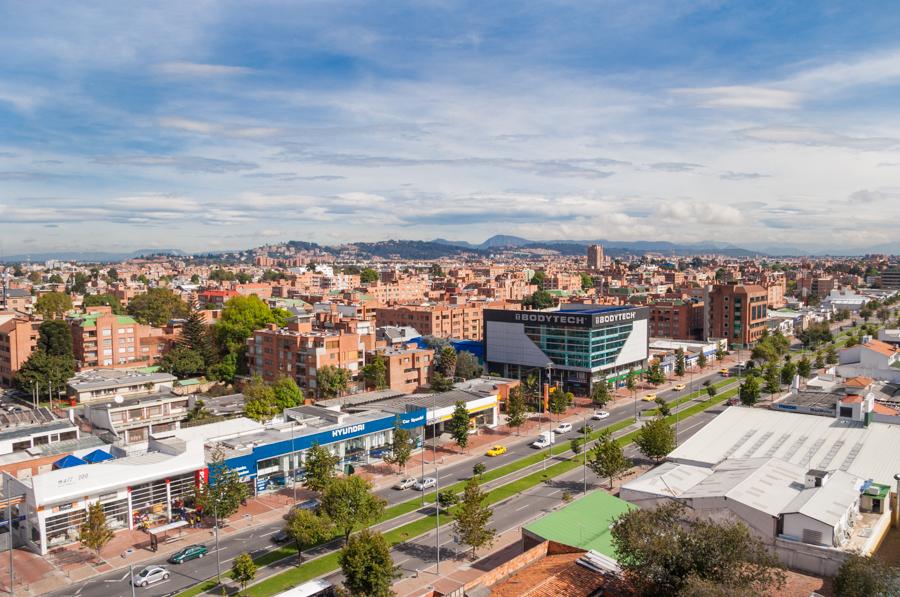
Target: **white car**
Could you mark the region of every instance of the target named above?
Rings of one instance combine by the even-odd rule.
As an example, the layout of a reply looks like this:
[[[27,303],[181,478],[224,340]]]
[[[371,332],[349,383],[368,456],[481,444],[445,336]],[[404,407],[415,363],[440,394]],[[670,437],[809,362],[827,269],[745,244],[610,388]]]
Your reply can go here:
[[[608,418],[610,415],[610,413],[606,411],[600,410],[602,411],[597,411],[592,415],[591,419],[594,420],[602,420]]]
[[[417,481],[413,487],[415,490],[422,491],[437,486],[437,479],[430,477],[426,477],[418,481]]]
[[[416,485],[417,481],[414,477],[407,477],[399,480],[393,485],[393,489],[403,490],[407,489]]]
[[[148,566],[132,576],[132,584],[135,586],[145,587],[151,584],[162,581],[168,580],[169,576],[169,572],[164,568],[160,566]]]
[[[570,423],[560,423],[553,431],[558,434],[569,432],[573,429],[573,425]]]
[[[550,440],[546,437],[541,437],[530,444],[534,448],[541,449],[549,447],[551,444]]]

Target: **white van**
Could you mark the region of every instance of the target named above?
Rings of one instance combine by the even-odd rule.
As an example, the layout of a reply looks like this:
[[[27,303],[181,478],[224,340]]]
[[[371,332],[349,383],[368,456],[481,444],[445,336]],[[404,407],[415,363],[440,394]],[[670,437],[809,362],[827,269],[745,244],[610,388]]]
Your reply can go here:
[[[554,430],[555,433],[560,434],[569,432],[573,429],[573,425],[570,423],[560,423]]]
[[[535,441],[531,443],[531,446],[535,448],[540,449],[546,448],[555,443],[555,436],[554,432],[550,431],[546,431],[541,433]]]

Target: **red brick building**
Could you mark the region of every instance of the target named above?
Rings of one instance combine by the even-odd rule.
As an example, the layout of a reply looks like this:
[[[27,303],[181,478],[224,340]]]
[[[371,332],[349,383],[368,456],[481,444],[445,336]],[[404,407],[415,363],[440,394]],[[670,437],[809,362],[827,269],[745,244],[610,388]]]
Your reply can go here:
[[[388,347],[376,349],[375,353],[379,354],[385,360],[386,368],[386,382],[389,389],[407,393],[411,393],[428,384],[434,360],[434,353],[432,349],[413,347],[399,348]]]
[[[0,386],[11,387],[14,382],[15,374],[31,354],[37,343],[39,322],[32,321],[28,318],[12,312],[0,312]]]
[[[72,315],[67,318],[72,333],[74,354],[78,369],[131,367],[153,365],[160,356],[160,346],[166,344],[153,336],[149,327],[138,323],[129,316],[113,314],[110,306],[87,307],[85,312]]]
[[[382,307],[375,310],[377,326],[411,326],[424,336],[433,336],[447,338],[481,340],[483,335],[483,310],[486,303],[480,302],[458,304],[448,304],[404,305],[393,307]],[[488,303],[493,308],[502,308],[502,304]]]
[[[704,327],[703,322],[704,304],[699,301],[686,301],[681,299],[663,298],[650,304],[649,333],[651,337],[684,340],[703,340]]]
[[[745,347],[755,344],[767,328],[767,313],[768,293],[765,288],[755,285],[716,285],[709,290],[707,299],[709,328],[707,334],[708,338],[725,338],[730,345]]]

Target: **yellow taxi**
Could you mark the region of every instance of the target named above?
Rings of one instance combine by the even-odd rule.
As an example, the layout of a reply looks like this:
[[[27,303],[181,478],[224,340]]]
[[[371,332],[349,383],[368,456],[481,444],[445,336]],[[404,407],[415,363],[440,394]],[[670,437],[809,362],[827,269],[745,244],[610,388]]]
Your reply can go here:
[[[507,452],[506,446],[501,445],[495,445],[486,451],[486,455],[490,457],[498,456],[503,454]]]
[[[685,389],[686,387],[686,385],[682,383],[678,383],[680,384],[677,384],[672,388],[676,391],[681,391]]]
[[[654,402],[657,398],[657,394],[655,393],[647,393],[642,399],[642,400],[650,402]]]
[[[730,374],[730,373],[729,369],[725,368],[723,368],[719,370],[719,374],[724,377],[728,377]]]

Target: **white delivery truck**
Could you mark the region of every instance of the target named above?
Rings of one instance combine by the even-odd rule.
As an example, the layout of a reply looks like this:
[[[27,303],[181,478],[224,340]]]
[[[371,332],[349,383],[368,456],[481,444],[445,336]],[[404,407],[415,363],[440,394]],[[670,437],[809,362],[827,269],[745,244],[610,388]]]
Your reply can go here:
[[[531,445],[532,447],[540,449],[546,448],[555,443],[555,433],[552,431],[546,431],[541,433],[535,441]]]

